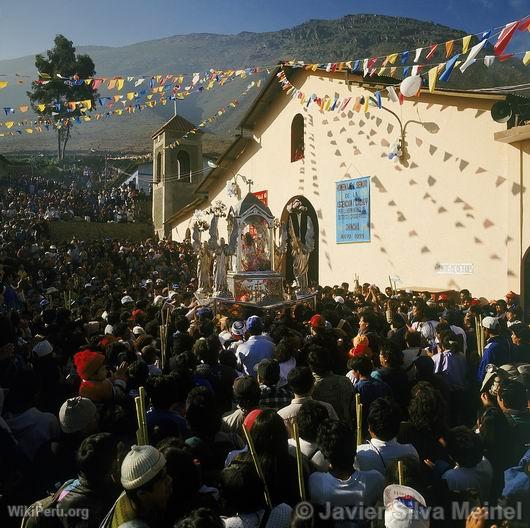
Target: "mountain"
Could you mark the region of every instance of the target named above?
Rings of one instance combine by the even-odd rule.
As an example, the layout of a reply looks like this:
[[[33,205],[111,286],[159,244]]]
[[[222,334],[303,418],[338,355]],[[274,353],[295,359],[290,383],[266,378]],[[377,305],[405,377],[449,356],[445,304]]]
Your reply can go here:
[[[336,20],[311,20],[295,27],[274,32],[255,33],[245,32],[236,35],[196,34],[180,35],[119,47],[92,46],[78,47],[77,52],[89,54],[94,61],[98,77],[145,76],[198,72],[213,68],[220,69],[262,66],[274,67],[280,60],[294,59],[309,62],[327,62],[382,55],[393,52],[420,47],[466,36],[466,32],[437,24],[406,18],[364,14],[346,16]],[[90,148],[113,151],[149,151],[151,147],[151,134],[173,114],[173,104],[137,113],[84,124],[75,128],[68,149],[73,150],[86,150]],[[482,65],[476,65],[468,69],[463,76],[456,68],[448,87],[487,87],[528,81],[528,73],[518,60],[496,63],[488,70]],[[178,102],[177,112],[193,122],[198,122],[203,118],[211,115],[243,91],[249,82],[250,77],[245,80],[237,80]],[[34,56],[27,56],[17,59],[0,61],[0,73],[9,76],[10,85],[0,93],[0,107],[11,106],[16,107],[27,102],[26,92],[29,88],[29,82],[35,75]],[[216,151],[228,134],[232,134],[241,116],[258,92],[253,89],[238,107],[222,117],[208,130],[215,135],[207,135],[206,151],[213,140],[211,151]],[[55,134],[43,133],[0,139],[0,152],[27,150],[55,149]],[[16,72],[30,75],[25,84],[16,84],[13,79]],[[30,118],[31,113],[22,114],[18,111],[11,119]],[[437,56],[442,62],[444,49]]]

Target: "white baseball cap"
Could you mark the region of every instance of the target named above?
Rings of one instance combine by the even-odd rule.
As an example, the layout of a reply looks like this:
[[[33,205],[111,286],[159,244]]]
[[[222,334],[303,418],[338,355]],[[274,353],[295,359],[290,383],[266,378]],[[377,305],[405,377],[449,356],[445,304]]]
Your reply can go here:
[[[383,495],[383,500],[385,508],[385,528],[429,528],[430,523],[429,518],[429,511],[426,507],[426,502],[422,495],[412,488],[401,485],[390,485],[385,488]]]

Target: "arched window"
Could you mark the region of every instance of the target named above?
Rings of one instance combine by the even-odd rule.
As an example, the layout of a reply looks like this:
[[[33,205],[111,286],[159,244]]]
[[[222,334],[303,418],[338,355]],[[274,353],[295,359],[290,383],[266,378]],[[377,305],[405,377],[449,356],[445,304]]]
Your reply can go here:
[[[291,125],[291,163],[296,161],[304,158],[304,119],[301,114],[297,114],[294,118]]]
[[[161,182],[162,172],[162,156],[161,152],[159,152],[156,157],[156,168],[155,179],[155,183],[159,183]]]
[[[189,154],[185,151],[180,151],[177,157],[178,175],[179,179],[189,178],[191,184],[191,165],[190,158]]]

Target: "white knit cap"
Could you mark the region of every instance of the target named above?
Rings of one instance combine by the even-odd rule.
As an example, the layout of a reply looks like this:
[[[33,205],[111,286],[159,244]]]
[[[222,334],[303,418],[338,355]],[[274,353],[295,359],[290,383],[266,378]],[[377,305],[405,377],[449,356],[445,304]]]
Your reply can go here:
[[[43,339],[43,340],[35,344],[32,350],[35,355],[40,358],[48,355],[52,353],[53,349],[53,347],[49,341],[45,339]]]
[[[123,461],[121,468],[121,484],[125,490],[131,490],[136,489],[150,482],[166,465],[166,459],[162,453],[152,446],[148,445],[139,446],[134,444],[131,449]]]
[[[74,397],[66,400],[61,407],[59,413],[59,419],[61,430],[65,433],[69,434],[84,430],[96,416],[97,410],[96,406],[90,399],[82,397]]]
[[[135,326],[132,331],[132,332],[135,336],[144,335],[146,334],[145,330],[140,326]]]

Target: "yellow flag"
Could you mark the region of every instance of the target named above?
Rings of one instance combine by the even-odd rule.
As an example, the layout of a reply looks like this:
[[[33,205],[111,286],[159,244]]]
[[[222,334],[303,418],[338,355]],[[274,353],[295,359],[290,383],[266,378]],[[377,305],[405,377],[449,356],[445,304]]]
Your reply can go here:
[[[90,85],[92,83],[92,79],[85,79],[84,81],[86,85]]]
[[[429,79],[429,90],[431,93],[435,90],[438,73],[439,66],[434,66],[436,67],[431,68],[428,73]]]
[[[26,128],[25,130],[28,134],[32,134],[33,133],[33,129],[29,128]]]
[[[393,67],[391,68],[390,69],[390,76],[393,77],[395,76],[397,69],[397,67]]]
[[[83,116],[83,120],[86,122],[91,121],[91,117],[89,116]]]
[[[115,102],[117,102],[124,96],[120,95],[117,95],[113,96],[114,103]]]
[[[395,54],[392,54],[387,57],[388,61],[390,64],[394,64],[396,61],[398,57],[398,53],[393,53]]]
[[[6,87],[7,85],[8,87],[8,82],[6,81],[0,81],[0,89],[2,89]]]
[[[121,116],[123,114],[123,110],[121,109],[116,109],[115,112],[116,114]]]
[[[378,75],[378,76],[382,76],[385,73],[386,67],[383,67],[379,70]]]
[[[530,62],[530,51],[527,51],[524,56],[523,59],[523,63],[526,67]]]
[[[45,104],[41,104],[37,105],[37,108],[39,112],[43,112],[45,110],[46,106]]]
[[[363,109],[364,113],[368,113],[369,111],[369,96],[364,96],[364,100],[365,100],[364,104],[364,108]]]
[[[135,94],[135,92],[128,92],[126,95],[126,96],[128,100],[132,100],[134,98]]]
[[[116,84],[116,79],[110,79],[108,85],[108,89],[111,90],[115,88]]]
[[[462,54],[463,54],[467,53],[472,36],[470,35],[463,37],[462,42]]]
[[[313,64],[311,68],[313,70],[311,71],[316,71],[318,68],[318,64]]]
[[[14,126],[14,122],[12,121],[7,121],[9,122],[5,122],[5,124],[6,128],[10,129],[11,128]]]
[[[454,45],[454,40],[450,40],[452,41],[447,41],[445,44],[446,54],[446,58],[448,58],[452,53]]]
[[[88,109],[91,109],[92,107],[92,103],[90,99],[82,101],[83,105]]]
[[[124,85],[124,79],[118,79],[116,82],[116,87],[118,91],[122,89]]]
[[[19,108],[20,112],[24,113],[27,112],[29,108],[28,105],[21,105]]]

